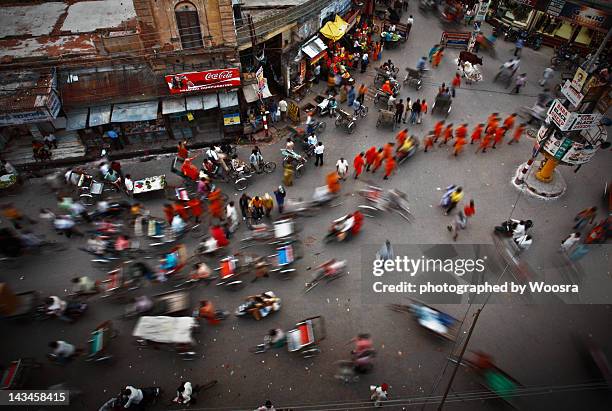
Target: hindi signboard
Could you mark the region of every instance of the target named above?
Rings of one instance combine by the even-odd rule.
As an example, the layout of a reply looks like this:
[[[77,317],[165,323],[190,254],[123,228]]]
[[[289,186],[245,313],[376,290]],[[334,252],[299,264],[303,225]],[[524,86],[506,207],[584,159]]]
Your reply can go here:
[[[560,130],[565,131],[568,129],[570,121],[570,112],[563,106],[559,100],[555,100],[549,110],[547,114],[551,119],[559,128]]]
[[[583,69],[579,67],[576,72],[573,79],[572,80],[572,87],[579,92],[582,91],[583,86],[587,79],[588,75]]]
[[[571,119],[576,121],[572,121],[572,126],[568,129],[572,131],[577,130],[586,130],[594,127],[598,125],[603,115],[599,113],[583,114],[575,113],[571,113]]]
[[[584,97],[584,95],[572,87],[572,83],[568,79],[561,89],[562,94],[567,98],[574,107],[578,106]]]

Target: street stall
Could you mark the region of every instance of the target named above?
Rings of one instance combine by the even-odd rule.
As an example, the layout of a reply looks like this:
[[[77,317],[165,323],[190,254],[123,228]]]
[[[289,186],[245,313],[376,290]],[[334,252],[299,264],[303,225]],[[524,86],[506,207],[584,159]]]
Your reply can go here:
[[[246,107],[246,113],[243,128],[244,135],[251,135],[263,129],[264,125],[264,121],[263,117],[265,113],[268,99],[273,96],[272,95],[268,87],[267,80],[264,78],[262,83],[263,87],[260,92],[258,84],[252,84],[241,87]],[[267,122],[272,122],[269,116]]]
[[[166,180],[165,175],[160,175],[158,176],[153,176],[138,180],[134,181],[134,185],[133,194],[136,195],[162,190],[166,187]]]
[[[329,76],[335,76],[335,85],[354,85],[355,81],[351,75],[349,69],[358,67],[354,61],[354,55],[356,54],[351,52],[352,47],[346,47],[340,41],[346,33],[348,28],[348,24],[340,16],[336,15],[334,21],[329,21],[321,28],[320,33],[328,39],[328,51],[325,65]]]
[[[122,104],[115,104],[112,111],[111,120],[112,123],[120,123],[119,128],[123,136],[128,143],[149,143],[165,137],[166,131],[163,119],[158,113],[159,100]]]

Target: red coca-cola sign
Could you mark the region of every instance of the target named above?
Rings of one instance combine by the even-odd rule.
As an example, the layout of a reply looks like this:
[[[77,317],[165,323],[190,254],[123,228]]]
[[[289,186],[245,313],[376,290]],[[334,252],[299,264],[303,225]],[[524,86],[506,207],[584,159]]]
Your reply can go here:
[[[236,68],[230,68],[226,69],[221,69],[198,72],[190,72],[164,76],[167,83],[171,94],[178,94],[187,92],[237,87],[241,85],[240,76],[240,71]]]

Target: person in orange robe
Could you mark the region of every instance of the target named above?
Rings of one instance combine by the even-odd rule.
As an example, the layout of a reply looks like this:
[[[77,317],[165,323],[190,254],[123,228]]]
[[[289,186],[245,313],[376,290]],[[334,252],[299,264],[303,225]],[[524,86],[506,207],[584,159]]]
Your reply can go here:
[[[515,130],[513,134],[513,138],[507,143],[510,145],[514,143],[518,143],[521,137],[524,132],[526,127],[526,123],[521,123]]]
[[[365,155],[366,171],[369,171],[376,158],[377,154],[377,150],[375,146],[371,146],[366,152]]]
[[[355,177],[353,178],[357,179],[362,172],[365,163],[364,158],[364,153],[362,152],[355,157],[353,162],[353,166],[355,170]]]
[[[381,166],[383,161],[385,158],[384,153],[382,148],[380,148],[374,161],[372,169],[372,173],[375,173],[380,166]]]
[[[329,191],[334,194],[340,191],[340,178],[337,172],[336,171],[329,173],[326,177],[326,181]]]
[[[443,132],[444,138],[444,139],[439,145],[439,146],[444,145],[446,145],[450,139],[451,140],[453,137],[453,125],[452,123],[448,125],[447,126]]]
[[[387,180],[394,170],[396,166],[396,162],[394,158],[392,157],[388,157],[387,159],[386,157],[385,170],[385,174],[383,178],[383,179]]]
[[[442,120],[440,121],[438,121],[434,126],[433,134],[434,136],[433,143],[435,144],[440,137],[441,137],[444,123],[446,121]]]
[[[471,136],[471,139],[470,144],[472,144],[475,142],[473,141],[479,142],[482,137],[482,133],[484,128],[484,123],[479,123],[475,128]]]

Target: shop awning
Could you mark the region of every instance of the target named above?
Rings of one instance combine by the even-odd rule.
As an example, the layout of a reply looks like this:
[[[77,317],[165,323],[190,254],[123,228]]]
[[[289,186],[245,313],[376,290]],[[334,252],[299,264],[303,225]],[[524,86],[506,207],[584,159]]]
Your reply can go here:
[[[312,60],[328,48],[327,47],[322,40],[317,37],[309,42],[303,47],[302,46],[302,51]]]
[[[110,123],[111,119],[111,104],[106,106],[99,106],[90,108],[89,119],[89,126],[92,127]]]
[[[238,106],[238,97],[237,92],[230,92],[228,93],[220,93],[218,94],[219,100],[219,107],[222,108],[226,108],[236,106]]]
[[[186,104],[187,110],[203,110],[203,105],[202,96],[198,95],[199,96],[192,96],[186,97]]]
[[[203,105],[203,109],[206,110],[214,108],[217,108],[219,105],[218,98],[216,93],[212,93],[214,94],[206,94],[202,96]]]
[[[249,84],[251,85],[244,86],[242,90],[247,103],[251,103],[259,100],[258,90],[258,85],[254,84]],[[262,91],[262,97],[267,98],[272,96],[269,89],[266,81],[265,87]]]
[[[125,122],[142,121],[153,120],[157,118],[157,114],[159,102],[157,100],[153,101],[149,101],[136,103],[122,104],[115,104],[113,107],[111,122]]]
[[[185,98],[180,98],[178,99],[172,99],[162,100],[162,114],[166,115],[167,114],[178,113],[185,112],[186,110],[185,102]]]
[[[67,131],[85,129],[87,126],[87,120],[89,111],[88,107],[84,109],[80,109],[69,112],[66,113],[66,120],[67,118],[66,129]]]
[[[343,37],[346,32],[348,27],[348,23],[343,20],[340,16],[336,15],[334,22],[328,22],[320,29],[320,33],[325,36],[325,37],[334,41],[337,41]]]

